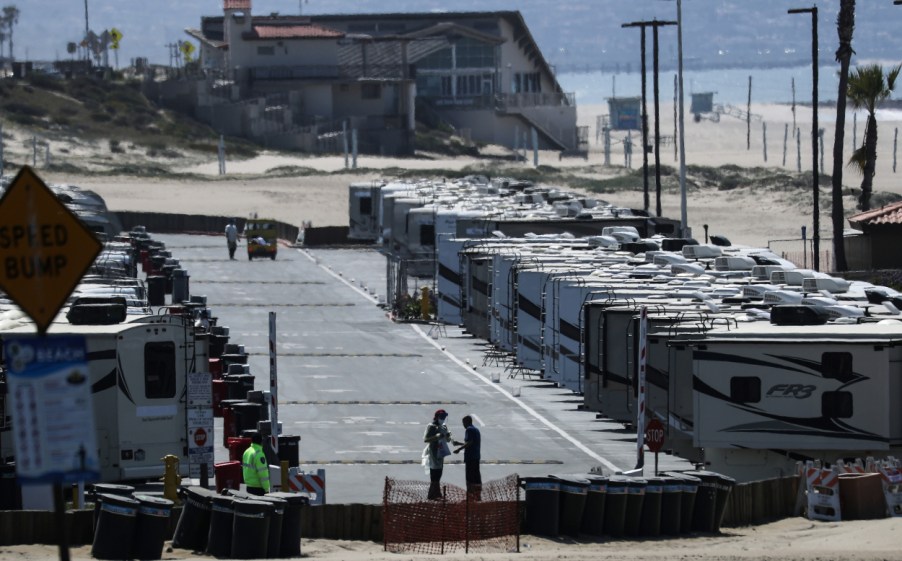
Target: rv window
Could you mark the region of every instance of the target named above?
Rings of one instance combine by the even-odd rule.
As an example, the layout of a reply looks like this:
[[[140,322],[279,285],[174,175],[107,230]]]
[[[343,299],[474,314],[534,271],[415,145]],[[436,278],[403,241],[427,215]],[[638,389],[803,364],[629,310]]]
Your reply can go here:
[[[760,402],[761,396],[761,382],[759,377],[732,377],[730,381],[731,400],[735,402],[752,403]]]
[[[821,372],[824,378],[847,380],[852,376],[852,365],[853,359],[851,353],[826,352],[822,354],[821,368]]]
[[[362,216],[370,216],[372,213],[372,197],[361,197],[359,200],[359,211]]]
[[[824,392],[822,395],[822,415],[827,418],[851,418],[853,415],[853,400],[851,392],[837,391],[832,392]]]
[[[435,246],[435,226],[432,224],[423,224],[420,228],[420,246]]]
[[[149,343],[145,345],[144,365],[145,369],[145,397],[149,399],[172,398],[176,396],[176,370],[175,361],[176,355],[174,343],[168,342],[166,343]]]

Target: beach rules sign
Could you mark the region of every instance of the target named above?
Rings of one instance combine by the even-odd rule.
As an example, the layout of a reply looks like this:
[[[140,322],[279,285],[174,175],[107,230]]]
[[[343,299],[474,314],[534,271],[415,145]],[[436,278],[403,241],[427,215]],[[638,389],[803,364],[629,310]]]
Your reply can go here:
[[[39,333],[43,334],[103,247],[95,235],[54,194],[29,166],[23,166],[0,200],[0,288],[36,323]]]

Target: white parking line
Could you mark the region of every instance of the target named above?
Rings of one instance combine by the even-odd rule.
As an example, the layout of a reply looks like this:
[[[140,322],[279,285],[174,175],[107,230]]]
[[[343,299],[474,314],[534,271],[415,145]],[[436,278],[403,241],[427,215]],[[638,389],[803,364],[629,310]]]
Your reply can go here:
[[[618,472],[622,470],[605,458],[594,452],[587,446],[513,395],[501,386],[493,383],[447,350],[443,349],[441,345],[430,337],[416,324],[411,324],[412,328],[425,340],[470,374],[480,379],[520,407],[534,418],[558,434],[591,458],[614,472]],[[323,265],[306,250],[300,249],[297,250],[329,274],[360,294],[373,303],[378,303],[378,299],[353,284],[327,266]],[[484,426],[483,422],[479,421],[480,425]],[[475,420],[476,416],[471,414]]]
[[[323,270],[361,295],[373,303],[377,303],[380,301],[375,297],[352,283],[339,274],[335,272],[329,267],[321,263],[306,250],[298,248],[297,251],[319,266]]]
[[[501,386],[493,383],[483,375],[472,369],[470,365],[463,362],[447,350],[443,349],[441,345],[426,334],[418,324],[411,324],[412,328],[425,340],[431,344],[455,363],[472,375],[480,379],[508,398],[541,423],[557,433],[591,458],[599,462],[613,472],[618,472],[622,470],[605,458],[592,451],[589,447],[584,444],[526,404],[521,400],[513,395]]]

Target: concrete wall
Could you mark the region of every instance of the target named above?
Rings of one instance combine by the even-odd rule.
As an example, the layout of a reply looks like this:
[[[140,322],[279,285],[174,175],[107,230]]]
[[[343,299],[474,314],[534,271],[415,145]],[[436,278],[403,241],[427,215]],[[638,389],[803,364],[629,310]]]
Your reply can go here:
[[[330,84],[321,84],[305,87],[302,91],[302,100],[303,113],[306,115],[312,115],[321,116],[327,119],[332,120],[335,112],[333,104],[333,96],[332,91],[334,86]]]
[[[338,66],[338,47],[336,39],[288,39],[280,40],[268,39],[262,40],[239,41],[232,50],[231,57],[231,66],[254,67],[281,66]],[[259,54],[258,47],[272,47],[275,54],[269,55]]]

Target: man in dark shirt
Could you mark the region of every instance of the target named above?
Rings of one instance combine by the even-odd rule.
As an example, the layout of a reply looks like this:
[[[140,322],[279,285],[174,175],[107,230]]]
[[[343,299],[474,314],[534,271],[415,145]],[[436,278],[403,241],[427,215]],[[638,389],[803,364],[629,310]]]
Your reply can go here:
[[[481,488],[482,484],[480,471],[481,449],[481,434],[478,428],[473,425],[472,417],[467,414],[462,420],[465,431],[465,438],[463,443],[457,442],[453,444],[460,446],[454,450],[455,455],[464,449],[465,475],[468,493],[472,494],[476,500],[480,500]]]

